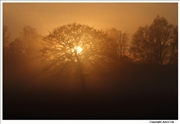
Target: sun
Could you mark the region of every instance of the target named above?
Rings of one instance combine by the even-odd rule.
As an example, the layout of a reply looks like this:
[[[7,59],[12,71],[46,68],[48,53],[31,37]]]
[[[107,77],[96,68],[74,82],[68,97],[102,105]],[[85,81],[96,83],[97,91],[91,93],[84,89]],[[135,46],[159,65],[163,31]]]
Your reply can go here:
[[[73,52],[76,50],[78,55],[79,54],[82,52],[82,48],[79,46],[75,47],[72,49],[72,53]]]

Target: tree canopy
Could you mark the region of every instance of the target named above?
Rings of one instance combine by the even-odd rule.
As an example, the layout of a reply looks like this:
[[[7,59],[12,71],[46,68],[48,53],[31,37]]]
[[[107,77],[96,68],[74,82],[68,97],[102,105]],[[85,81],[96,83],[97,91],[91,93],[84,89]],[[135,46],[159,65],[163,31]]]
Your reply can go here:
[[[116,45],[115,49],[116,49],[117,54],[117,58],[120,60],[122,60],[126,55],[127,57],[127,53],[128,39],[128,34],[125,32],[123,32],[115,28],[110,28],[112,29],[107,30],[107,32],[109,36],[113,41]]]
[[[76,74],[80,77],[81,82],[84,83],[84,74],[93,71],[93,67],[97,70],[101,68],[106,68],[107,70],[107,66],[106,63],[110,63],[113,58],[115,58],[116,49],[115,51],[114,47],[115,47],[113,43],[106,33],[100,30],[95,29],[89,26],[81,24],[71,23],[73,24],[69,24],[58,27],[52,30],[48,35],[43,38],[44,42],[44,47],[41,51],[43,56],[43,61],[46,66],[45,65],[45,70],[51,70],[56,73],[61,74],[67,72],[66,75],[71,73]]]
[[[16,63],[22,64],[19,62],[24,62],[26,60],[32,60],[32,58],[36,56],[36,58],[41,47],[41,42],[40,44],[41,38],[41,36],[37,33],[36,29],[30,26],[24,26],[20,36],[14,39],[13,41],[9,42],[8,41],[8,30],[7,26],[4,26],[3,37],[4,55],[4,59],[6,63],[12,62],[18,64]],[[8,42],[8,46],[7,44]]]
[[[170,58],[172,58],[172,55],[170,55],[171,52],[174,56],[174,52],[177,51],[177,46],[176,47],[172,45],[172,44],[177,45],[177,39],[176,41],[177,32],[176,27],[168,23],[168,21],[163,17],[157,16],[154,20],[152,24],[148,26],[149,25],[147,25],[143,27],[139,27],[139,28],[133,36],[132,38],[131,51],[133,58],[136,61],[138,61],[142,63],[151,64],[156,64],[161,65],[166,64],[170,62]]]

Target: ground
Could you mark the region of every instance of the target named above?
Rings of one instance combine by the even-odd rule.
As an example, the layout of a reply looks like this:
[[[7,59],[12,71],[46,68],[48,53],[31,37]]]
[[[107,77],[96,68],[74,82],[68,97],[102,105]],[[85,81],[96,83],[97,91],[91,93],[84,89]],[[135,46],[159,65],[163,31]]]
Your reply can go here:
[[[112,72],[105,75],[97,75],[86,77],[87,90],[82,92],[77,82],[73,79],[65,84],[65,80],[62,80],[58,75],[53,77],[43,78],[41,71],[37,69],[35,71],[32,67],[26,65],[14,66],[4,66],[3,71],[3,119],[59,119],[57,120],[66,119],[99,119],[138,120],[145,119],[149,120],[156,119],[171,120],[178,119],[178,70],[177,66],[165,66],[121,65],[116,68]]]

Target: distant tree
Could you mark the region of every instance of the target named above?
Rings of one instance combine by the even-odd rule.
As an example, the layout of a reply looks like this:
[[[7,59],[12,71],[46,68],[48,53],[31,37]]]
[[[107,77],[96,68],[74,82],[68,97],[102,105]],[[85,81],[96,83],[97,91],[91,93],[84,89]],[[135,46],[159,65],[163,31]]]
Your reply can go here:
[[[29,26],[25,26],[23,29],[22,33],[21,31],[21,36],[17,38],[15,38],[10,44],[9,42],[6,58],[7,62],[9,61],[13,62],[12,61],[17,64],[17,63],[21,64],[20,63],[25,61],[28,60],[35,60],[32,58],[36,56],[34,55],[38,55],[38,51],[39,53],[41,46],[40,48],[41,43],[40,45],[40,40],[41,36],[37,33],[36,29]]]
[[[8,30],[8,27],[5,25],[3,25],[3,52],[4,58],[8,50],[8,47],[10,34]]]
[[[172,38],[174,29],[173,25],[169,24],[167,20],[163,17],[161,17],[157,16],[154,20],[152,24],[150,26],[140,27],[139,28],[135,34],[133,35],[132,42],[130,50],[132,54],[134,60],[142,63],[151,64],[156,64],[160,65],[167,64],[170,58],[170,53],[173,53],[172,58],[174,54],[173,48],[170,49],[173,45],[175,39]]]
[[[25,52],[28,58],[31,58],[35,56],[35,54],[36,56],[41,47],[41,42],[40,44],[41,39],[41,35],[36,31],[36,29],[30,26],[24,26],[23,30],[22,30],[20,38],[21,38],[24,43],[25,47]]]
[[[12,62],[10,63],[16,64],[23,61],[23,59],[24,61],[26,57],[25,50],[25,45],[23,41],[19,38],[17,38],[9,44],[9,48],[7,52],[7,59],[8,61],[6,62]]]
[[[115,50],[110,38],[102,31],[101,30],[97,30],[93,28],[86,25],[73,23],[61,26],[52,30],[48,35],[44,37],[44,48],[41,50],[44,62],[45,64],[46,62],[45,70],[51,70],[56,73],[59,74],[67,72],[66,74],[73,74],[73,72],[78,76],[81,83],[83,89],[85,89],[86,88],[85,83],[85,77],[84,75],[91,71],[92,69],[98,70],[102,67],[106,71],[107,64],[111,62],[111,61],[114,57],[116,51]]]
[[[126,56],[127,56],[126,51],[127,53],[127,48],[128,44],[127,46],[128,42],[127,44],[128,40],[128,34],[125,32],[123,32],[114,28],[107,30],[107,32],[110,37],[111,38],[112,38],[116,45],[117,57],[117,58],[121,60]]]

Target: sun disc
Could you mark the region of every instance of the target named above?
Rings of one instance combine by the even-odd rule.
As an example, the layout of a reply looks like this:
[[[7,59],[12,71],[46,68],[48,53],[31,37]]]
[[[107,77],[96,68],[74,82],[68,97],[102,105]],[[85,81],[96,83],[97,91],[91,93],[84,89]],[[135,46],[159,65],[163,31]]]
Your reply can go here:
[[[81,53],[82,51],[82,49],[79,45],[77,48],[77,54]]]
[[[77,53],[78,54],[82,52],[82,49],[79,45],[78,47],[74,47],[72,50],[73,53],[76,49]]]

